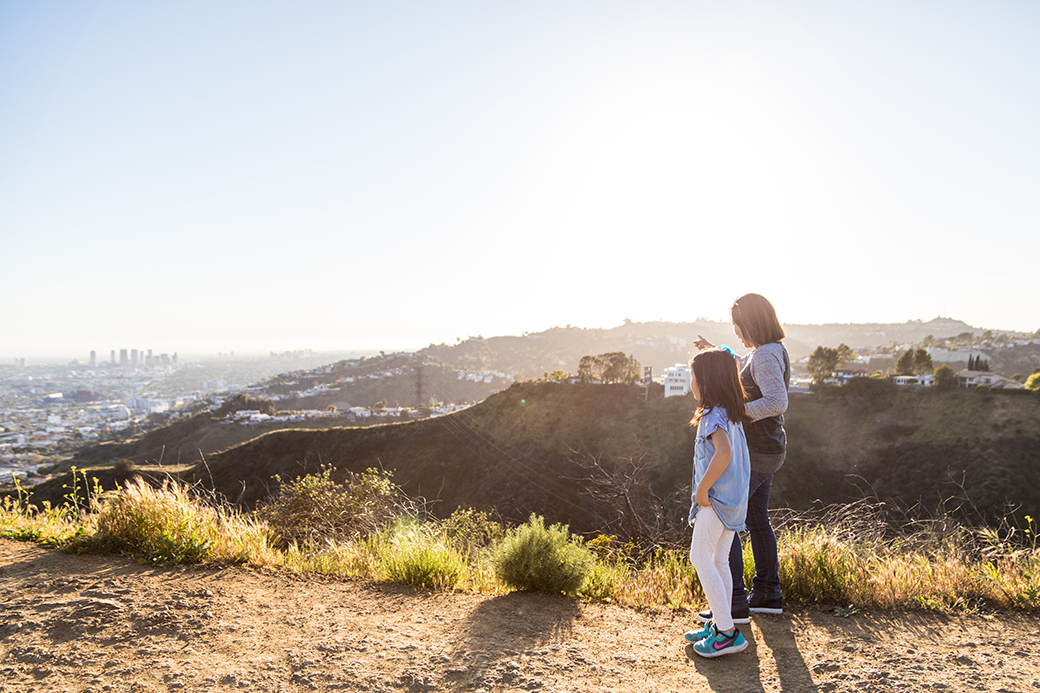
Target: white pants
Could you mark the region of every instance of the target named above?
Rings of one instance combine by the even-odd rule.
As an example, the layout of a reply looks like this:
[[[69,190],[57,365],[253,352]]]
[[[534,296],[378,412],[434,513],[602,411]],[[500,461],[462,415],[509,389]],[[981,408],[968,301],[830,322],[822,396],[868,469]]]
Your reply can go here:
[[[730,631],[734,626],[732,619],[732,601],[733,579],[729,566],[729,556],[734,536],[734,531],[726,529],[712,507],[703,507],[698,511],[694,524],[690,555],[691,563],[695,569],[711,610],[714,623],[719,631]]]

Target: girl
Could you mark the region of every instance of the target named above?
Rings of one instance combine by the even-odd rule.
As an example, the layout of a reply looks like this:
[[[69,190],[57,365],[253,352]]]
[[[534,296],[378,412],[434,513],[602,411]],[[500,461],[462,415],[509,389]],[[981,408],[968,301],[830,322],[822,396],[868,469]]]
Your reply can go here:
[[[749,489],[750,461],[743,425],[750,420],[744,409],[744,396],[735,359],[729,351],[719,348],[700,352],[690,362],[691,389],[700,404],[691,423],[697,425],[692,503],[689,520],[694,526],[690,556],[714,617],[702,630],[686,632],[685,638],[694,644],[694,649],[700,656],[713,657],[743,651],[749,644],[734,625],[731,612],[732,577],[729,564],[729,555],[735,533],[744,529]]]

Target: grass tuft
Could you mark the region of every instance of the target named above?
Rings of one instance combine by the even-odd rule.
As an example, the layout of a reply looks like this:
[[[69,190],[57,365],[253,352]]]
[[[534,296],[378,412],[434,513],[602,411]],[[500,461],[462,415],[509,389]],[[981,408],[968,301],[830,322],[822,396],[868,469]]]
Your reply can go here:
[[[188,564],[207,563],[240,563],[251,561],[263,564],[273,561],[267,526],[224,507],[213,507],[192,496],[187,486],[168,480],[158,489],[136,476],[123,488],[100,499],[94,520],[95,528],[92,534],[79,538],[73,545],[80,550],[119,551],[135,554],[155,563]]]
[[[467,571],[467,565],[462,555],[451,543],[443,541],[426,527],[411,518],[402,518],[385,534],[373,542],[378,548],[378,572],[386,582],[406,584],[418,588],[427,588],[443,590],[452,590],[459,587]]]

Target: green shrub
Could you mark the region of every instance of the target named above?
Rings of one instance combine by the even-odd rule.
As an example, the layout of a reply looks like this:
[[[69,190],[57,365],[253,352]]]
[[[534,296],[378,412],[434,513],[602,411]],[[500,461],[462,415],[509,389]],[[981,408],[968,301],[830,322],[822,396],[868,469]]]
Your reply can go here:
[[[373,542],[378,544],[379,567],[386,581],[407,584],[417,588],[453,589],[459,586],[466,571],[466,564],[461,554],[452,546],[440,541],[422,526],[410,527],[400,521],[386,542]]]
[[[441,523],[440,527],[445,540],[449,542],[464,555],[475,556],[485,553],[488,548],[501,542],[505,536],[505,528],[501,523],[491,519],[487,513],[470,509],[458,508],[453,514]]]
[[[556,524],[546,528],[543,517],[532,514],[527,523],[509,531],[494,556],[495,573],[506,586],[521,590],[573,594],[577,592],[591,569],[594,561],[592,554],[583,544],[580,537],[571,537],[567,527]]]
[[[625,578],[630,571],[624,565],[609,565],[595,562],[580,587],[579,596],[585,599],[600,601],[611,601],[617,598],[622,592]]]
[[[132,460],[123,458],[117,461],[114,467],[115,474],[120,477],[125,477],[133,473],[136,468],[135,464]]]
[[[277,536],[276,545],[283,549],[294,543],[317,549],[330,541],[344,541],[367,537],[406,511],[407,499],[393,482],[391,472],[369,469],[364,472],[350,475],[344,484],[339,484],[331,479],[331,469],[325,469],[319,474],[307,475],[282,484],[270,502],[258,509],[257,516],[268,523]]]

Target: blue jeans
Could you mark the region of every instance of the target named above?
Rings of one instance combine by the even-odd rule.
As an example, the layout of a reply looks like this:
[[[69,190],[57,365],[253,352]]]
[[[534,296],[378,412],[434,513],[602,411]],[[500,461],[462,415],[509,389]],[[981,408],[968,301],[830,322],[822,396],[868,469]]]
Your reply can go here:
[[[781,598],[778,570],[777,544],[768,513],[769,498],[773,474],[766,474],[752,471],[750,476],[748,508],[746,522],[754,558],[755,572],[752,590],[758,595],[767,599]],[[729,562],[734,585],[732,606],[734,610],[748,608],[748,596],[745,588],[743,554],[739,532],[734,538],[731,548]]]

